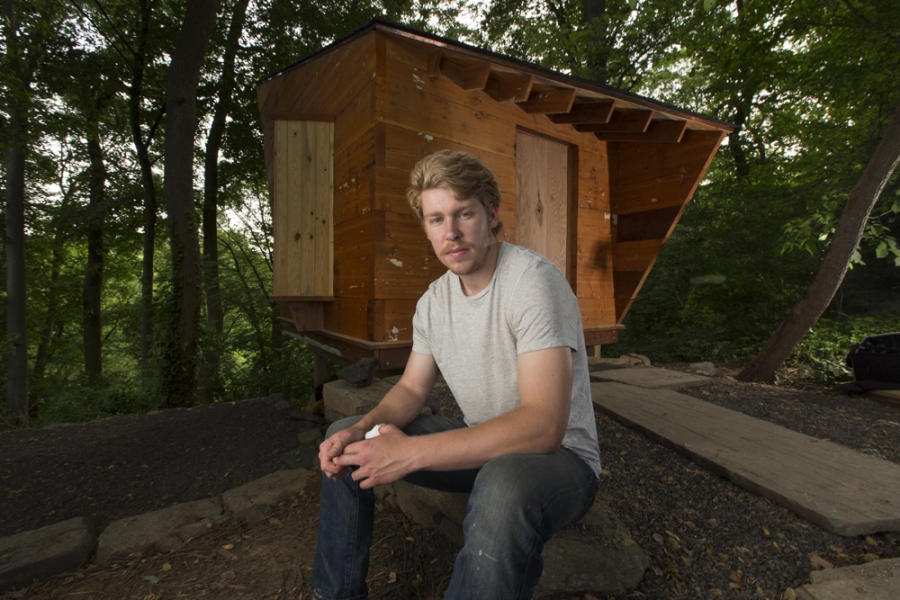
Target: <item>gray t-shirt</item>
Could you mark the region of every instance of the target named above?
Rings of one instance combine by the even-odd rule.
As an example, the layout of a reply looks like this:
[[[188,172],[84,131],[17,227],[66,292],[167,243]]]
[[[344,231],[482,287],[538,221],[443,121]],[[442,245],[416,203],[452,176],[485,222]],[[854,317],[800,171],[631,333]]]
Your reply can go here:
[[[462,411],[467,425],[477,425],[521,406],[517,382],[517,358],[519,354],[557,347],[569,347],[573,353],[574,376],[569,423],[562,445],[580,457],[599,475],[600,461],[596,427],[591,400],[587,358],[578,303],[568,283],[558,269],[543,256],[518,246],[502,243],[495,272],[489,285],[477,295],[468,297],[463,294],[458,276],[449,271],[433,283],[419,301],[413,321],[413,351],[423,355],[432,355]]]

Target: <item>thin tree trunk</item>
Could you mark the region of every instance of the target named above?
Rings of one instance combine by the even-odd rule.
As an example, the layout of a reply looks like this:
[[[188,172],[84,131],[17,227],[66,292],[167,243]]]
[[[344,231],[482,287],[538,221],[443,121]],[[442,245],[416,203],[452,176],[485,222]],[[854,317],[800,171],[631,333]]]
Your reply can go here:
[[[129,107],[131,131],[137,157],[141,172],[141,183],[144,203],[143,210],[143,254],[142,261],[141,294],[140,354],[142,371],[146,374],[148,369],[153,322],[153,307],[154,261],[157,208],[156,191],[149,154],[149,147],[152,141],[155,124],[145,141],[142,129],[141,104],[143,97],[143,83],[151,15],[151,8],[149,0],[140,0],[140,29],[133,76],[129,91]]]
[[[102,337],[101,298],[104,254],[103,241],[103,220],[102,209],[105,192],[106,172],[101,145],[95,135],[88,140],[88,153],[90,160],[90,177],[89,204],[87,208],[87,260],[83,288],[83,345],[85,377],[88,385],[93,386],[98,383],[102,375]]]
[[[583,0],[583,16],[585,25],[589,28],[589,45],[587,53],[587,63],[588,71],[593,79],[602,85],[607,84],[608,76],[609,45],[607,35],[606,0]]]
[[[43,378],[49,359],[55,321],[55,316],[58,309],[58,286],[61,275],[61,269],[63,257],[58,248],[54,248],[51,266],[51,279],[46,320],[41,336],[32,373],[34,379],[39,381]]]
[[[218,188],[218,159],[227,116],[231,107],[235,76],[234,65],[249,0],[237,0],[227,36],[219,94],[206,146],[204,199],[202,224],[203,242],[203,271],[207,311],[207,326],[212,338],[204,354],[204,363],[201,373],[201,383],[205,402],[212,402],[218,393],[221,386],[219,379],[220,345],[224,324],[224,314],[219,284],[218,232],[217,228]]]
[[[218,0],[194,0],[188,4],[167,76],[164,192],[170,228],[174,310],[168,325],[170,338],[166,351],[166,364],[163,370],[163,404],[169,406],[186,406],[194,403],[197,384],[197,361],[201,298],[201,262],[199,246],[197,213],[194,203],[193,173],[194,143],[196,128],[195,103],[200,70],[215,22]]]
[[[8,122],[13,144],[6,150],[6,205],[5,209],[6,233],[6,286],[7,370],[6,393],[7,403],[21,420],[28,421],[28,367],[26,313],[25,228],[24,221],[25,189],[25,119],[20,108],[14,104],[11,109]]]
[[[780,367],[803,337],[818,320],[831,301],[843,280],[852,256],[859,244],[869,215],[900,160],[900,105],[898,105],[883,137],[861,178],[853,190],[837,224],[834,234],[820,265],[807,289],[778,328],[759,353],[736,377],[740,381],[762,380],[772,382],[776,370]]]

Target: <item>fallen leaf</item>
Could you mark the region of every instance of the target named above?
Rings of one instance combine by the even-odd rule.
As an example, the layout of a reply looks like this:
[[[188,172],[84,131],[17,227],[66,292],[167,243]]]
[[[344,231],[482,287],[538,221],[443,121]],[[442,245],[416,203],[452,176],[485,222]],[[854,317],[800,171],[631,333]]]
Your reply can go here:
[[[743,587],[743,583],[741,578],[739,574],[736,572],[732,572],[730,575],[733,584],[737,586],[735,589]]]
[[[144,579],[154,584],[158,583],[159,582],[159,578],[155,576],[151,575],[147,575],[149,576],[144,576]]]
[[[164,563],[161,568],[162,571],[166,571],[167,572],[172,570],[171,564],[169,563]]]
[[[415,539],[412,537],[405,537],[406,541],[411,542],[415,542]]]
[[[876,546],[879,544],[878,543],[875,539],[870,536],[866,536],[865,540],[866,544],[870,545],[871,546]]]
[[[713,588],[707,591],[711,597],[717,597],[715,598],[721,597],[724,595],[721,589]]]
[[[834,568],[834,565],[828,561],[816,554],[813,554],[810,558],[811,563],[816,566],[825,569],[829,569]]]
[[[782,596],[782,600],[797,600],[797,595],[794,589],[789,587],[783,592]]]
[[[388,582],[390,584],[395,583],[397,579],[397,576],[395,572],[391,572],[389,575]]]
[[[863,555],[863,559],[869,562],[879,559],[877,555],[872,553],[866,553],[864,554]]]
[[[777,552],[782,553],[782,549],[780,545],[776,542],[773,541],[773,546]]]
[[[664,542],[664,539],[661,534],[655,533],[651,536],[655,541],[661,544],[665,543]]]
[[[223,549],[228,550],[230,550],[234,548],[234,544],[227,544],[223,546]]]
[[[729,584],[728,584],[731,589],[736,589],[734,590],[740,589],[744,586],[734,582],[729,582]]]
[[[762,527],[763,534],[767,537],[770,536],[770,532],[766,527]]]

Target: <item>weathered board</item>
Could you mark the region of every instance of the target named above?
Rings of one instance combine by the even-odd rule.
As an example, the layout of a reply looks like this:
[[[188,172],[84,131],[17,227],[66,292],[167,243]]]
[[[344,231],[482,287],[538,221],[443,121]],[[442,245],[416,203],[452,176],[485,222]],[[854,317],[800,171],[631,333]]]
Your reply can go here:
[[[333,261],[333,123],[325,122],[277,120],[275,126],[275,161],[277,174],[273,206],[273,233],[275,238],[273,276],[273,295],[281,297],[327,297],[333,295],[332,265]]]

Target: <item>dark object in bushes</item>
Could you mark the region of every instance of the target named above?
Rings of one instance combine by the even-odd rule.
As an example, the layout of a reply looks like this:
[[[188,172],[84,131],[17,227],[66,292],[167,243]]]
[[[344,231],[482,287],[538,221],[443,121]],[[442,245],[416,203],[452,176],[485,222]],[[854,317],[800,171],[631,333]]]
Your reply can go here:
[[[865,391],[879,389],[900,389],[900,333],[888,333],[865,338],[862,342],[853,347],[846,358],[846,364],[853,369],[856,382],[845,385],[845,389],[852,387],[852,391]]]

